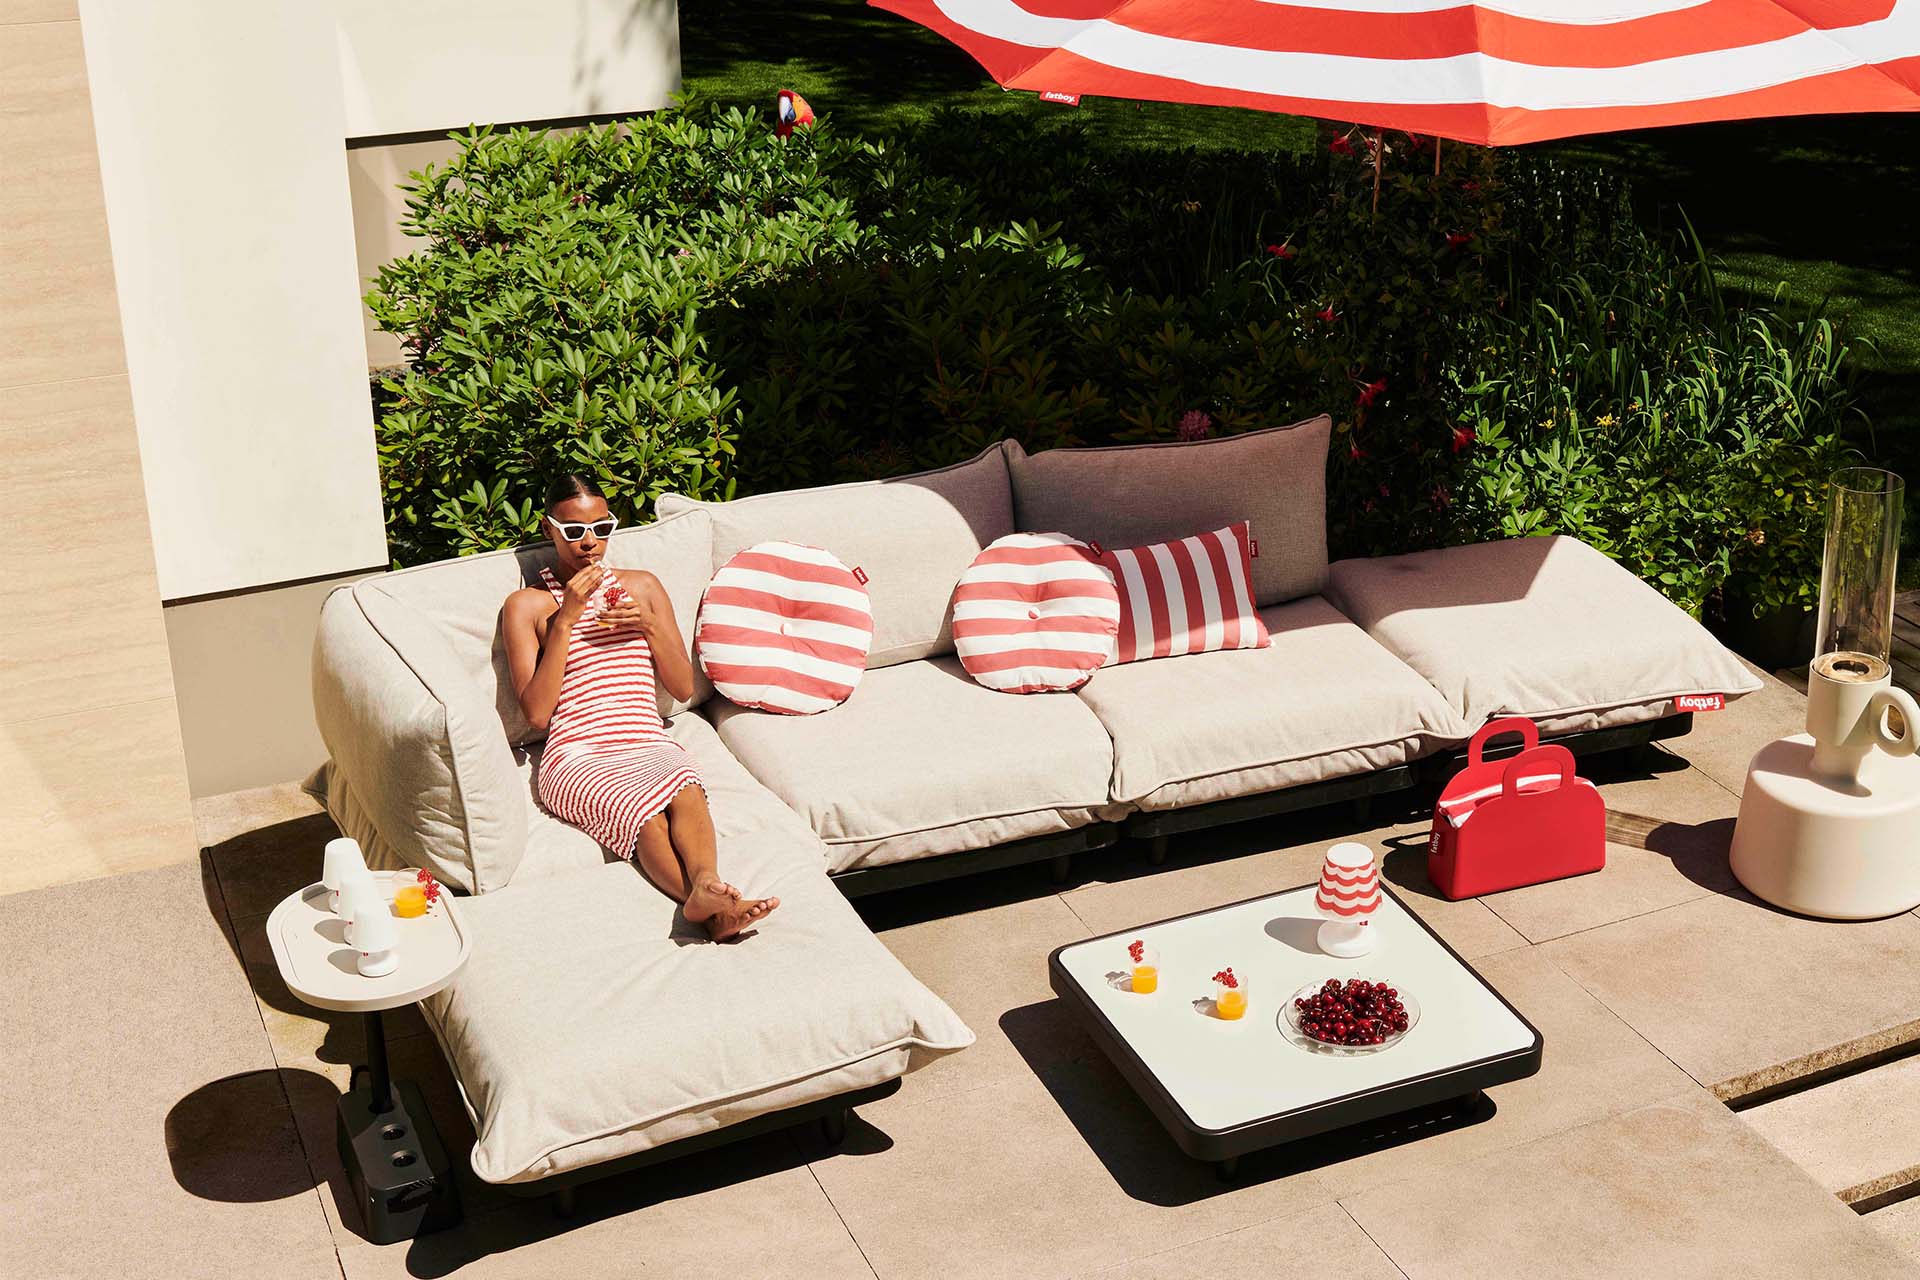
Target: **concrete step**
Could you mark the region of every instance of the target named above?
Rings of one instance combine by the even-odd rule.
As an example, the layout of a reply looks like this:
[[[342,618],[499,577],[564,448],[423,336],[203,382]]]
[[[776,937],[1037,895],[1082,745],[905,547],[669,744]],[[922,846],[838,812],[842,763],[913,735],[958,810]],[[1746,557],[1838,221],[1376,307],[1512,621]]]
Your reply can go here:
[[[1886,1063],[1738,1112],[1743,1119],[1844,1202],[1864,1210],[1901,1198],[1907,1189],[1920,1187],[1920,1054]]]
[[[1864,1215],[1863,1221],[1879,1230],[1920,1266],[1920,1198],[1910,1198]]]

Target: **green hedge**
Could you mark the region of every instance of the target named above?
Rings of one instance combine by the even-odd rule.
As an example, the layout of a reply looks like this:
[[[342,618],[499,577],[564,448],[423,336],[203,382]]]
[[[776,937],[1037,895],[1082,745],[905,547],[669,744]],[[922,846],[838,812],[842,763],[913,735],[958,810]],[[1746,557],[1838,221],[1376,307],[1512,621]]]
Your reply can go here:
[[[1336,420],[1330,531],[1336,554],[1374,554],[1517,533],[1564,531],[1589,539],[1694,611],[1726,583],[1761,608],[1810,599],[1817,585],[1818,483],[1840,459],[1853,370],[1843,339],[1818,315],[1724,299],[1692,240],[1639,227],[1621,188],[1603,175],[1516,153],[1447,146],[1437,177],[1431,144],[1390,134],[1378,216],[1366,137],[1333,134],[1312,157],[1136,152],[1087,132],[1039,137],[1023,121],[952,113],[885,141],[840,136],[828,122],[782,141],[754,116],[692,108],[572,134],[474,132],[451,164],[416,176],[408,192],[418,250],[383,269],[368,305],[409,350],[409,368],[380,389],[379,440],[392,550],[401,564],[489,548],[532,535],[540,478],[561,467],[598,474],[627,519],[644,519],[661,491],[720,496],[891,474],[955,461],[1006,435],[1029,447],[1238,433],[1328,410]]]

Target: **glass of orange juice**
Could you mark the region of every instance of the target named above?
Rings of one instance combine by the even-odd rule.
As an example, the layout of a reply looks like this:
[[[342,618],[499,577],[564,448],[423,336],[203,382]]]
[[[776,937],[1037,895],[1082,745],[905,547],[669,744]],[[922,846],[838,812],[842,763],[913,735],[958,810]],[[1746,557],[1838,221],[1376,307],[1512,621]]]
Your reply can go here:
[[[417,882],[403,882],[397,886],[394,896],[394,913],[401,918],[415,918],[423,916],[427,913],[428,904],[424,885]]]
[[[1248,1009],[1249,995],[1246,980],[1228,967],[1215,975],[1214,1003],[1216,1016],[1224,1020],[1240,1020]]]
[[[1128,947],[1130,990],[1137,994],[1150,994],[1157,991],[1160,961],[1157,949],[1147,945],[1143,941],[1135,940]]]

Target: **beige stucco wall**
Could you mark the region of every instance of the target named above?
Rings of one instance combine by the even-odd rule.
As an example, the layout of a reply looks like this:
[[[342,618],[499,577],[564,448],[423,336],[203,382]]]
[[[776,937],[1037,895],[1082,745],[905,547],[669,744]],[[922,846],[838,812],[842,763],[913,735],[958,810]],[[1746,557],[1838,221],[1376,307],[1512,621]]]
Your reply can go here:
[[[13,0],[0,9],[0,381],[0,553],[10,570],[0,582],[0,894],[191,859],[196,851],[108,239],[80,26],[72,0]]]

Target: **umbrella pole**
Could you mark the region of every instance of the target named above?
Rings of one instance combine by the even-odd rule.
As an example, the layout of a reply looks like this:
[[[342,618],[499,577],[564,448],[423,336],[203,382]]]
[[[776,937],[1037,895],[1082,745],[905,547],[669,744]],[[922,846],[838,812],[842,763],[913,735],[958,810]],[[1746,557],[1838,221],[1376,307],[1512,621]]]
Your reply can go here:
[[[1374,150],[1374,177],[1372,197],[1372,212],[1377,216],[1384,148],[1383,130],[1376,130],[1376,136]]]
[[[1435,139],[1434,177],[1439,177],[1441,170],[1441,151],[1442,139],[1436,134]]]

